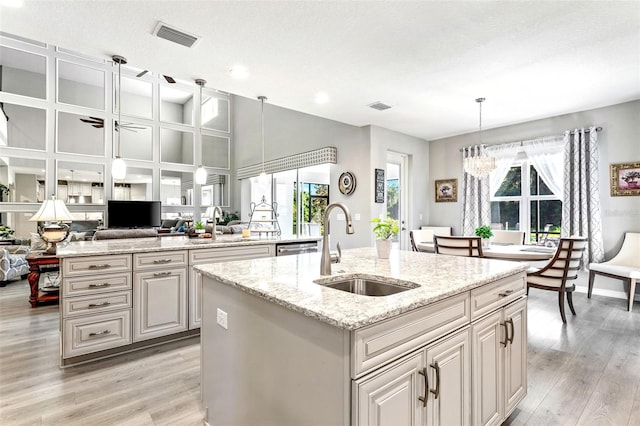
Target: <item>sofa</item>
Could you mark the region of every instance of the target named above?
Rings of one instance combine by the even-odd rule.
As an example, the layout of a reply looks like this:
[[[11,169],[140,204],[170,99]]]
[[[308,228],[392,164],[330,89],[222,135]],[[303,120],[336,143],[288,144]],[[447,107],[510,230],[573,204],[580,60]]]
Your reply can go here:
[[[8,281],[19,278],[24,279],[29,272],[29,266],[26,257],[30,252],[30,248],[28,246],[16,245],[14,246],[0,246],[0,287],[4,287]]]

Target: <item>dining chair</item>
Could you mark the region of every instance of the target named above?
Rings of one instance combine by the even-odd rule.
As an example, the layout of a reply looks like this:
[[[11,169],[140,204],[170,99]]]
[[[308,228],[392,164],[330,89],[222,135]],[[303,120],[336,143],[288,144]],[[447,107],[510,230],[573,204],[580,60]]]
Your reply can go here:
[[[589,277],[588,298],[591,298],[595,275],[597,274],[616,279],[622,280],[628,287],[628,311],[632,311],[635,292],[636,281],[640,279],[640,258],[638,255],[640,252],[640,233],[634,232],[626,232],[622,246],[619,251],[613,258],[606,262],[598,263],[590,263],[589,268],[590,272]]]
[[[495,230],[492,230],[493,235],[490,239],[491,243],[504,244],[508,244],[521,245],[525,244],[525,231]]]
[[[583,237],[566,237],[560,239],[559,243],[553,258],[545,266],[540,269],[527,271],[527,295],[531,287],[544,290],[555,291],[559,293],[559,307],[561,316],[563,323],[566,323],[566,318],[564,304],[565,292],[566,294],[569,307],[573,315],[576,315],[572,300],[572,294],[575,289],[575,284],[568,285],[567,281],[576,279],[582,256],[587,244],[587,238]]]
[[[425,250],[421,250],[416,243],[421,243],[423,244],[428,243],[433,241],[433,232],[429,230],[417,229],[413,229],[415,230],[411,230],[409,234],[411,246],[412,251],[417,252],[425,252]]]
[[[435,253],[459,256],[476,257],[483,257],[481,237],[463,236],[444,236],[434,235]]]

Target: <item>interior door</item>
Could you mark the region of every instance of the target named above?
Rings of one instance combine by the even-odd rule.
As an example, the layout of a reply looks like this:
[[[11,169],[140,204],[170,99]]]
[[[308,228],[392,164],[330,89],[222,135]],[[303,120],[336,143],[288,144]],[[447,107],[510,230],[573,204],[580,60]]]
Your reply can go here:
[[[393,238],[393,244],[404,250],[409,250],[408,222],[407,217],[408,209],[407,204],[408,160],[408,155],[403,153],[387,151],[386,182],[387,204],[387,216],[399,221],[400,231],[397,238]]]

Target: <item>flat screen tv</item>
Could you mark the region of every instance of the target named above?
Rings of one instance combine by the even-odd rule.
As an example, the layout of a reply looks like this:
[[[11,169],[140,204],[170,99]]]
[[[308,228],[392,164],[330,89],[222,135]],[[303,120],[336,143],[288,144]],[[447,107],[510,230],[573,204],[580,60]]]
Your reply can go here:
[[[108,228],[149,228],[161,226],[161,201],[135,201],[113,200],[108,200],[107,215],[107,220]]]

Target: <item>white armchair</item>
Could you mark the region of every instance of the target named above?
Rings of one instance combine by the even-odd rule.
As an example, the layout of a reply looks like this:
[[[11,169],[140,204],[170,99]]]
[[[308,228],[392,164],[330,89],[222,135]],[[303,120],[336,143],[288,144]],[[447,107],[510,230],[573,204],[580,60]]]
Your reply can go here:
[[[7,281],[17,278],[24,278],[29,272],[29,266],[26,257],[30,252],[29,247],[23,246],[3,246],[0,249],[0,287],[6,285]]]
[[[606,262],[600,263],[591,263],[589,266],[590,272],[589,277],[588,298],[591,298],[595,276],[597,274],[621,280],[628,285],[628,311],[632,310],[635,292],[636,281],[640,278],[640,233],[632,232],[627,232],[620,250],[613,258]]]

